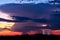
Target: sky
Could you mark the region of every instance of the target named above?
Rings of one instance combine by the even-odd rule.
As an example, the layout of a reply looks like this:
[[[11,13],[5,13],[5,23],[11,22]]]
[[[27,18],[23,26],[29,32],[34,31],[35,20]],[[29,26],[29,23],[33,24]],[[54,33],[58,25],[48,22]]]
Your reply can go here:
[[[4,28],[6,24],[7,26],[10,26],[10,25],[13,26],[14,25],[14,27],[18,29],[19,28],[20,29],[19,26],[22,26],[22,27],[26,26],[26,25],[29,26],[29,25],[36,25],[33,22],[31,23],[31,21],[25,23],[7,23],[7,22],[0,22],[1,25],[0,26],[2,26],[1,28]],[[22,33],[21,32],[15,32],[10,30],[3,30],[3,31],[0,31],[0,35],[22,35]],[[2,4],[6,4],[6,3],[19,3],[19,1],[16,1],[16,0],[0,0],[0,5],[2,5]],[[10,6],[8,8],[6,8],[6,6],[5,7],[3,7],[3,11],[4,11],[4,8],[5,8],[5,12],[7,9],[9,11],[12,11],[8,9],[12,9],[13,8],[14,9],[14,12],[19,11],[17,9],[15,10],[14,6],[10,8]],[[57,34],[60,35],[60,30],[52,30],[52,34],[58,35]],[[39,0],[40,3],[46,3],[48,0]],[[32,32],[32,34],[38,33],[36,31],[33,30],[33,31],[30,31],[30,33],[28,32],[28,34],[31,34],[31,32]],[[0,11],[0,13],[2,13],[2,15],[0,14],[0,19],[2,16],[4,16],[4,18],[6,17],[3,15],[5,13]],[[46,14],[42,15],[43,17],[42,18],[45,18],[46,16],[44,16]],[[23,14],[21,14],[17,16],[21,16],[21,15],[24,16]],[[29,12],[25,13],[25,11],[21,11],[23,12],[26,14]],[[16,15],[16,14],[12,13],[12,15]],[[24,1],[22,3],[26,2],[26,1]],[[36,3],[38,3],[37,1]],[[30,14],[28,16],[30,16]],[[22,30],[25,31],[25,30]],[[16,26],[18,26],[16,27]],[[1,9],[1,8],[0,8]],[[11,13],[10,13],[11,14]],[[32,14],[31,14],[32,15]],[[8,16],[8,15],[7,15]],[[31,16],[32,17],[32,16]],[[29,22],[30,22],[30,23]],[[33,24],[32,23],[33,23]],[[4,25],[3,24],[4,24]],[[11,24],[12,24],[12,25]],[[14,24],[15,24],[15,25]],[[28,25],[27,24],[28,24]],[[3,25],[3,26],[2,25]],[[8,27],[7,27],[8,28]],[[22,28],[21,28],[22,29]]]
[[[12,3],[19,3],[19,1],[17,0],[18,1],[14,0],[0,0],[0,6],[1,4]],[[40,1],[36,1],[36,3],[40,2],[41,4],[42,2],[45,3],[49,0],[38,0]],[[25,1],[21,2],[23,3],[27,1]],[[29,2],[27,2],[27,3],[28,3]]]

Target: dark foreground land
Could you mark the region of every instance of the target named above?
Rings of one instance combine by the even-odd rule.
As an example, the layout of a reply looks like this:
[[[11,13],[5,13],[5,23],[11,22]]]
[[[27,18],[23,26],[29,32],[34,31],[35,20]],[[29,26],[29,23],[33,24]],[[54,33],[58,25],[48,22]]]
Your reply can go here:
[[[17,36],[19,35],[13,36],[0,36],[0,40],[41,40],[39,39],[44,40],[51,40],[52,37],[54,39],[52,40],[59,39],[60,39],[60,36],[58,35],[47,35],[37,34],[35,35],[25,35]]]

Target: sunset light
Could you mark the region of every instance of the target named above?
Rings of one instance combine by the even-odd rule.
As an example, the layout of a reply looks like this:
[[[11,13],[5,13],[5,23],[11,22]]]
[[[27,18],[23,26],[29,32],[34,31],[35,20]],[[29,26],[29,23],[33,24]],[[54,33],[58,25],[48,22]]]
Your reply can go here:
[[[9,29],[16,23],[10,22],[8,22],[0,21],[0,28],[9,28]]]
[[[11,36],[22,35],[22,32],[16,32],[8,30],[5,29],[5,30],[0,31],[0,36]]]
[[[19,36],[20,39],[20,36],[26,35],[25,34],[30,36],[31,35],[39,35],[37,36],[42,35],[49,35],[47,36],[52,35],[60,35],[60,5],[59,4],[55,4],[55,2],[57,2],[59,2],[60,4],[60,1],[54,1],[54,2],[53,4],[51,6],[51,2],[53,2],[53,1],[48,1],[44,0],[40,1],[40,0],[39,1],[33,0],[34,1],[30,0],[29,1],[28,3],[28,0],[18,1],[20,0],[15,1],[17,0],[11,0],[13,1],[10,0],[6,1],[0,0],[0,36]]]
[[[16,23],[10,22],[0,21],[0,28],[9,28],[9,29]],[[1,11],[0,12],[0,18],[9,20],[13,20],[12,16],[11,18],[10,15]]]
[[[10,16],[10,15],[6,13],[0,11],[0,18],[11,20],[15,20],[11,17]]]

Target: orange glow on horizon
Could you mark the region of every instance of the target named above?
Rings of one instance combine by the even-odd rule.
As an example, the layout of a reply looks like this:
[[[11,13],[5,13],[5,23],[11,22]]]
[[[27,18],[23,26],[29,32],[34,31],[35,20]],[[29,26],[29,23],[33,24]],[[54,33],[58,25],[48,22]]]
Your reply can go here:
[[[32,30],[26,33],[29,35],[34,35],[38,33],[39,32],[35,31]]]
[[[23,32],[16,32],[9,30],[4,29],[6,30],[1,30],[0,32],[0,36],[13,36],[20,35],[18,36],[23,35]],[[55,35],[60,35],[60,30],[52,30],[52,34]],[[38,33],[37,31],[32,31],[32,30],[26,33],[29,35],[39,34]]]
[[[1,31],[0,32],[0,36],[11,36],[22,35],[24,33],[20,32],[16,32],[8,30],[3,30]]]
[[[60,35],[60,30],[52,30],[52,34],[55,35]]]
[[[53,35],[60,35],[60,30],[52,30],[51,33]],[[31,31],[27,32],[28,35],[32,35],[37,34],[39,33],[36,31]]]

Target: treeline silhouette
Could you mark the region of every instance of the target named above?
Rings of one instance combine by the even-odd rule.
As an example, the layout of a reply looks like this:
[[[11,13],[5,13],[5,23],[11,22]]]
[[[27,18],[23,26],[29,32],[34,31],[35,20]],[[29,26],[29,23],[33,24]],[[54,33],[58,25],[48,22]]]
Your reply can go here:
[[[45,39],[43,40],[53,38],[54,39],[60,37],[60,36],[54,35],[44,35],[40,34],[30,35],[25,34],[27,35],[23,35],[19,36],[20,35],[12,36],[0,36],[1,39],[5,39],[10,40],[14,39],[15,40],[20,40],[18,39],[23,40],[28,40],[31,39],[29,40],[35,39],[33,40]]]

